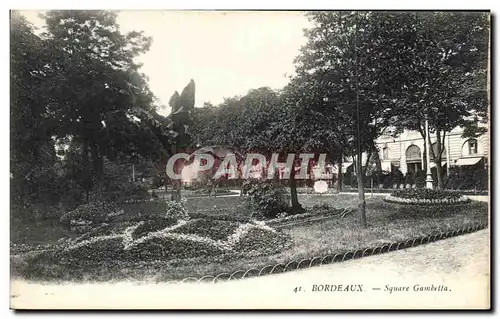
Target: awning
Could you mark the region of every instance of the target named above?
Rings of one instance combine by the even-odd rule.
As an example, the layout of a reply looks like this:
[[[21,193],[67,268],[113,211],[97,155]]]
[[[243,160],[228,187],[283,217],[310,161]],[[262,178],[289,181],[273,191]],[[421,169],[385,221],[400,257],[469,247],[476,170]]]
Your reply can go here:
[[[476,164],[483,158],[479,157],[475,157],[477,158],[461,158],[455,161],[455,165],[460,166],[471,166]]]

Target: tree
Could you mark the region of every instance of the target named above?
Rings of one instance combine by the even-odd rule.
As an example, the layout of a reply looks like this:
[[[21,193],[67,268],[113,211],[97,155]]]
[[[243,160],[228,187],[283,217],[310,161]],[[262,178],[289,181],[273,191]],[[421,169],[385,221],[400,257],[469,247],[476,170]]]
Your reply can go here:
[[[436,164],[438,187],[444,188],[442,161],[446,134],[457,126],[464,127],[464,136],[476,136],[484,133],[484,128],[478,127],[477,123],[487,121],[487,70],[489,27],[489,19],[486,13],[441,12],[429,13],[408,13],[408,23],[402,26],[404,31],[408,36],[402,39],[405,46],[405,55],[412,58],[407,60],[398,68],[393,68],[402,80],[397,105],[394,111],[393,126],[397,127],[396,134],[405,129],[419,131],[425,141],[425,132],[424,128],[425,118],[428,117],[430,130],[436,134],[436,147],[431,148],[431,158]]]
[[[391,102],[394,97],[396,85],[399,79],[393,75],[392,70],[404,57],[400,56],[401,49],[398,41],[403,35],[397,28],[405,23],[404,17],[395,13],[377,12],[314,12],[309,14],[309,19],[315,25],[305,33],[309,40],[297,58],[297,77],[309,86],[308,94],[315,95],[316,103],[312,104],[315,110],[332,121],[336,127],[336,135],[338,143],[339,156],[347,155],[356,158],[355,165],[357,173],[359,198],[358,203],[359,220],[361,225],[366,226],[364,190],[363,182],[367,164],[363,169],[362,153],[373,148],[374,141],[387,125]]]
[[[35,35],[33,27],[16,11],[11,11],[10,52],[10,146],[11,164],[10,168],[11,176],[11,197],[14,202],[22,204],[36,202],[48,202],[57,192],[57,174],[54,166],[57,160],[54,148],[54,142],[51,137],[53,131],[47,126],[48,122],[45,112],[46,99],[44,92],[44,83],[42,70],[44,65],[48,60],[49,56],[45,54],[43,41]]]
[[[50,128],[58,138],[72,138],[73,142],[81,145],[82,164],[84,168],[85,191],[89,192],[92,188],[95,180],[99,180],[103,173],[104,157],[112,159],[137,152],[145,154],[155,153],[155,140],[151,131],[145,126],[140,124],[140,119],[134,116],[134,110],[138,108],[149,110],[154,109],[153,96],[148,88],[145,76],[139,72],[140,65],[132,61],[137,55],[148,50],[151,40],[138,31],[125,34],[120,33],[116,20],[116,13],[108,11],[49,11],[44,16],[48,31],[42,35],[45,51],[50,58],[41,70],[46,101],[45,106]]]

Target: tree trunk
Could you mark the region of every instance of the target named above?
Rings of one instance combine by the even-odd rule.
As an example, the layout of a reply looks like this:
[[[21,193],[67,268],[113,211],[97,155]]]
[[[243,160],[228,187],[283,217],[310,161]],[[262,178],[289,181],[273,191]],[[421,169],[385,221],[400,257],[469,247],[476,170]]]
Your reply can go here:
[[[290,188],[291,199],[292,211],[296,213],[297,213],[303,210],[303,209],[301,205],[298,200],[297,189],[297,185],[295,177],[296,172],[294,167],[291,168],[290,180],[290,184],[289,182]]]
[[[436,170],[438,182],[438,189],[444,189],[444,184],[443,173],[442,162],[443,144],[441,140],[441,133],[438,129],[436,132],[436,145],[438,155],[437,153],[436,155],[433,149],[431,151],[433,152],[434,158],[434,162],[436,166]],[[445,132],[443,135],[443,141],[444,143]]]
[[[342,189],[343,179],[343,173],[342,169],[343,163],[343,156],[341,151],[338,160],[338,170],[337,187],[337,191],[340,193]]]
[[[86,199],[87,205],[90,201],[90,191],[92,188],[92,177],[93,177],[92,173],[93,169],[90,167],[89,154],[89,146],[88,141],[84,139],[83,144],[82,150],[83,166],[83,170],[85,173],[83,184],[83,187],[86,195]]]
[[[104,169],[103,168],[104,164],[103,159],[99,152],[98,145],[92,142],[91,147],[92,160],[92,164],[94,176],[95,176],[99,179],[102,175]]]
[[[361,158],[362,153],[358,151],[358,153],[356,161],[357,172],[356,177],[357,175],[358,193],[358,213],[359,221],[361,226],[366,227],[366,208],[365,193],[363,180],[364,172],[363,174],[362,163],[362,156]]]

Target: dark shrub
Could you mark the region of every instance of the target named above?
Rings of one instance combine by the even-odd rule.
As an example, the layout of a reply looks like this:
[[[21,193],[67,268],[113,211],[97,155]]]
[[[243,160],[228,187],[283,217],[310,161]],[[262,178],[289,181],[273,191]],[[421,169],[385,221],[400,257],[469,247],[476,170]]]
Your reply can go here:
[[[420,170],[416,172],[415,177],[415,183],[418,188],[422,188],[425,187],[426,179],[426,172],[422,170]]]
[[[468,190],[488,190],[488,171],[482,167],[478,167],[474,166],[472,167],[454,167],[450,169],[450,175],[445,178],[445,187],[449,189]]]
[[[411,172],[407,172],[405,176],[404,182],[406,187],[407,184],[413,185],[415,182],[415,173]]]
[[[287,189],[279,185],[273,181],[247,181],[245,188],[248,195],[246,198],[246,202],[249,208],[253,210],[254,216],[259,219],[270,219],[275,218],[280,214],[289,210],[289,198]]]

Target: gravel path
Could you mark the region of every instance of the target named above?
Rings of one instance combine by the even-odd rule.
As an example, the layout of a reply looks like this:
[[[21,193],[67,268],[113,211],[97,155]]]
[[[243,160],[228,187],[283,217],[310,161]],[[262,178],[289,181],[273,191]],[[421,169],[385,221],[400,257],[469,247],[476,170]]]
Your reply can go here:
[[[54,308],[161,309],[184,309],[188,308],[207,309],[239,308],[250,309],[375,309],[379,308],[420,309],[487,309],[490,304],[489,282],[490,266],[489,229],[408,249],[360,259],[287,273],[218,284],[148,284],[132,282],[110,284],[46,285],[15,280],[11,284],[11,307],[21,309],[29,308],[46,309]],[[434,287],[434,291],[418,291],[418,287]]]

